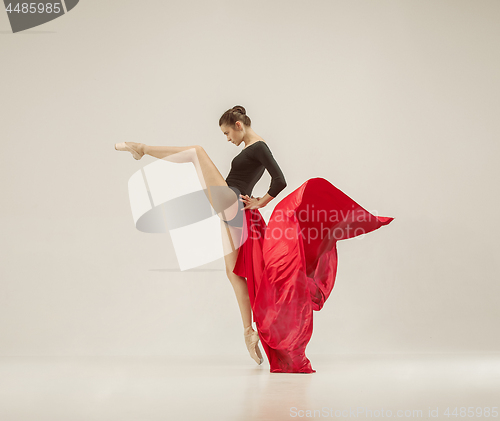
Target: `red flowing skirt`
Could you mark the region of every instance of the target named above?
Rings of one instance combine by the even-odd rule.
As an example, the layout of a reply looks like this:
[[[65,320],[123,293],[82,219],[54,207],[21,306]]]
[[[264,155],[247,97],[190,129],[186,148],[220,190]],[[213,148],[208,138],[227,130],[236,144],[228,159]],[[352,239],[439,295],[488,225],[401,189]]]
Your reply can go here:
[[[315,372],[305,354],[305,349],[312,335],[313,321],[313,311],[319,311],[329,296],[335,283],[337,264],[336,242],[370,232],[390,223],[395,218],[375,216],[363,208],[324,178],[311,178],[281,200],[274,209],[267,226],[258,209],[245,210],[245,228],[247,232],[240,245],[234,273],[246,278],[253,315],[262,345],[270,363],[270,372],[311,373]]]

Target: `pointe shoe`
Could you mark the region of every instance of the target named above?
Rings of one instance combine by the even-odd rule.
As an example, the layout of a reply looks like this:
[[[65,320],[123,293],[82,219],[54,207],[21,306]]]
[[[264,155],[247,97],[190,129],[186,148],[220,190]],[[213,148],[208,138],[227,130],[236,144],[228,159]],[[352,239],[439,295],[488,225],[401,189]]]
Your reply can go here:
[[[250,355],[259,366],[263,363],[263,359],[262,355],[258,346],[259,339],[258,332],[254,331],[250,325],[249,327],[245,328],[244,332],[245,342]]]
[[[143,152],[142,154],[134,148],[133,144],[130,142],[125,142],[121,143],[116,143],[115,145],[115,149],[119,151],[127,151],[132,153],[133,157],[137,160],[141,159],[143,155]]]

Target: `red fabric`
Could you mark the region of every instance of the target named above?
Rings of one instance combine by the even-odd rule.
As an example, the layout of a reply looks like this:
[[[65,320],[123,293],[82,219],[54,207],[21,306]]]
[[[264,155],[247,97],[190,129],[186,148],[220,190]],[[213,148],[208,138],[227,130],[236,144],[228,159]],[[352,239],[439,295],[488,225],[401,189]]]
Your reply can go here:
[[[320,311],[334,287],[337,265],[336,241],[370,232],[390,223],[395,218],[387,217],[378,217],[368,212],[345,194],[323,178],[311,178],[281,200],[274,209],[267,226],[258,209],[245,210],[246,231],[239,249],[234,273],[246,278],[253,315],[262,345],[269,359],[271,372],[311,373],[315,372],[305,354],[305,349],[312,335],[313,321],[313,311]]]

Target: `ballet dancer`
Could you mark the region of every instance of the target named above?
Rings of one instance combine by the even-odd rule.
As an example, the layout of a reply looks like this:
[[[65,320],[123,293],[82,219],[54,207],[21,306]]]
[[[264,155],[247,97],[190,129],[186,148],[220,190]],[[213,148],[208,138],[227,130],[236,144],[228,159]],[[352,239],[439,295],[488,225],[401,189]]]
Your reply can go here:
[[[320,311],[329,296],[335,283],[337,267],[337,241],[366,234],[390,223],[394,218],[373,215],[323,177],[309,178],[298,188],[281,199],[276,205],[267,225],[258,211],[275,198],[288,184],[266,141],[252,129],[250,120],[243,106],[236,106],[223,113],[218,124],[227,141],[237,146],[244,143],[244,147],[232,161],[229,175],[224,179],[202,146],[150,146],[142,143],[126,142],[116,144],[114,149],[131,152],[136,160],[148,155],[173,162],[192,162],[208,199],[220,218],[226,273],[234,289],[242,318],[245,342],[251,357],[260,365],[264,361],[258,345],[260,341],[267,355],[272,373],[315,373],[304,352],[312,334],[313,311]],[[252,197],[252,189],[267,169],[272,181],[264,197]],[[257,331],[252,328],[252,321],[256,323]]]
[[[274,158],[266,141],[251,128],[251,120],[242,106],[236,106],[224,112],[219,121],[219,126],[228,141],[236,146],[245,145],[239,154],[233,159],[231,169],[225,180],[205,150],[201,145],[179,146],[152,146],[141,143],[127,142],[114,144],[116,150],[130,152],[137,161],[147,154],[157,158],[179,163],[192,162],[195,168],[201,184],[211,204],[224,223],[223,243],[226,274],[234,290],[242,318],[246,346],[252,358],[260,365],[264,361],[258,345],[259,336],[252,326],[252,312],[246,279],[233,273],[239,248],[235,247],[235,239],[240,239],[242,235],[242,216],[238,217],[238,199],[244,204],[242,210],[263,208],[286,187],[285,178],[279,166]],[[254,186],[262,176],[266,168],[272,178],[269,190],[264,196],[255,198],[251,194]],[[240,198],[235,197],[235,191],[240,191]],[[224,186],[237,189],[219,189]],[[239,224],[230,222],[239,219]],[[214,186],[220,187],[216,190],[210,188]]]

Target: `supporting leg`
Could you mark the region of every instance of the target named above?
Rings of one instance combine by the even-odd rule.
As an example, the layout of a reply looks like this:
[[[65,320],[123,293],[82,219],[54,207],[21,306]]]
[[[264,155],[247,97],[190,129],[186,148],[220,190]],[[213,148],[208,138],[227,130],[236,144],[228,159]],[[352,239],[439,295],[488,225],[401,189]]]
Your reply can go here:
[[[224,256],[226,263],[226,274],[231,283],[235,293],[240,311],[244,328],[251,327],[252,325],[252,313],[248,290],[246,279],[233,273],[234,265],[238,251],[236,250]]]
[[[221,221],[223,233],[223,244],[225,255],[226,272],[235,292],[240,310],[241,315],[244,328],[244,333],[245,343],[251,357],[260,365],[263,361],[263,357],[258,345],[259,337],[257,332],[252,329],[252,312],[247,284],[246,279],[237,275],[233,272],[237,258],[239,248],[228,253],[229,243],[226,237],[239,236],[230,233],[234,228]]]

